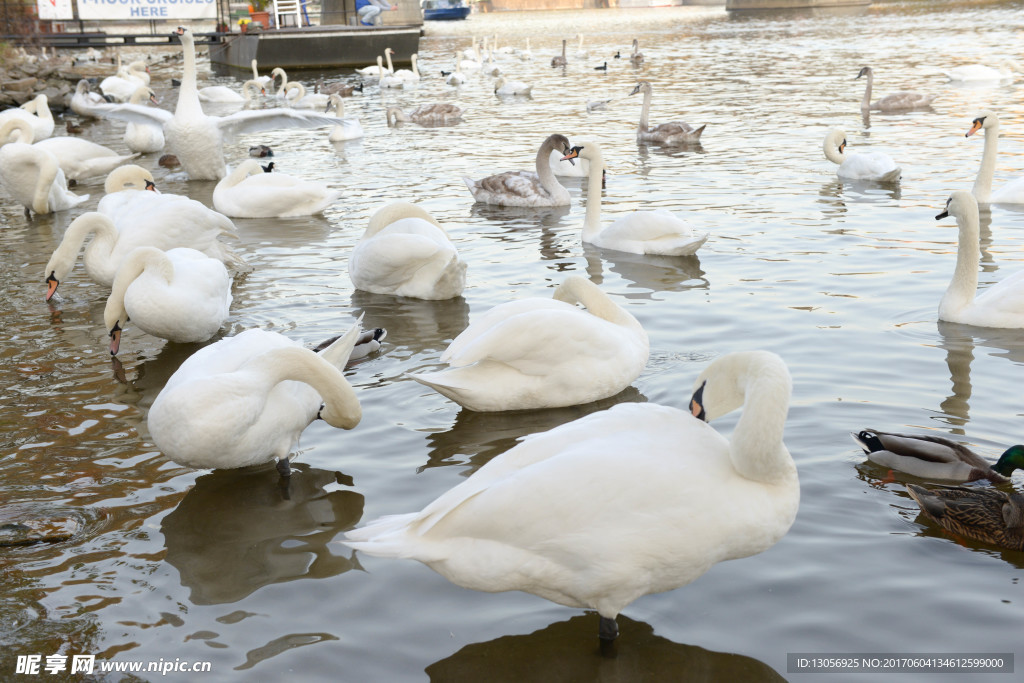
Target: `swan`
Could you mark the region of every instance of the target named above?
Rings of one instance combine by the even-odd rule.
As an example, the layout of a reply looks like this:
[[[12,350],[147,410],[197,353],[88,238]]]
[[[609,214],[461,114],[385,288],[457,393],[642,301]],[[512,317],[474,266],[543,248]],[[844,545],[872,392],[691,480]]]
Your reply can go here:
[[[643,104],[637,132],[637,143],[653,143],[668,146],[685,145],[683,144],[698,142],[707,124],[696,128],[685,122],[676,121],[660,124],[652,129],[648,129],[648,117],[652,93],[652,87],[649,81],[640,80],[629,94],[643,93]]]
[[[601,615],[599,636],[606,642],[617,637],[616,615],[639,596],[672,590],[692,582],[717,563],[765,552],[788,532],[797,514],[800,496],[797,468],[782,440],[792,381],[783,360],[768,351],[730,353],[713,361],[698,378],[689,411],[650,403],[623,403],[538,434],[530,435],[418,512],[384,517],[346,533],[345,543],[368,554],[419,560],[459,586],[489,592],[521,590],[570,607],[595,609]],[[743,406],[730,442],[705,422]]]
[[[257,67],[257,61],[255,58],[251,60],[251,65],[253,78],[251,79],[257,82],[261,88],[272,87],[274,82],[273,78],[269,76],[260,76]]]
[[[361,419],[360,402],[342,372],[361,330],[357,322],[349,331],[317,354],[280,334],[254,328],[202,348],[186,360],[171,377],[156,398],[148,414],[148,429],[156,446],[174,463],[197,468],[238,468],[275,460],[283,477],[290,474],[289,458],[303,430],[319,417],[335,428],[353,429]]]
[[[468,71],[479,71],[482,67],[482,59],[479,46],[474,44],[472,51],[472,56],[466,54],[467,58],[460,61],[460,65],[463,70]]]
[[[336,116],[344,122],[341,125],[335,126],[331,131],[328,137],[329,142],[336,142],[357,139],[364,137],[364,131],[359,120],[355,118],[346,119],[342,97],[337,94],[331,94],[328,111],[333,109]]]
[[[456,105],[448,103],[434,103],[420,106],[408,113],[396,107],[387,108],[386,115],[389,126],[394,126],[399,123],[414,122],[421,125],[430,126],[452,125],[461,121],[463,110]]]
[[[393,202],[376,211],[371,218],[364,234],[352,250],[348,264],[350,277],[357,290],[430,300],[448,299],[460,296],[465,286],[466,263],[460,259],[458,252],[441,225],[428,212],[416,205],[406,202]]]
[[[105,105],[109,103],[102,95],[91,91],[89,81],[81,78],[78,82],[70,103],[70,109],[80,116],[90,118],[101,118],[101,114],[94,108],[98,105]]]
[[[462,53],[466,59],[474,59],[478,53],[477,51],[478,47],[478,41],[474,35],[471,40],[471,47],[464,49]]]
[[[499,96],[530,96],[533,86],[521,81],[506,81],[505,77],[500,77],[495,81],[494,88],[494,93]]]
[[[111,356],[118,353],[122,333],[129,320],[143,332],[174,342],[186,343],[207,341],[217,333],[227,319],[231,300],[231,280],[223,263],[191,248],[176,248],[166,251],[150,246],[142,246],[129,253],[119,267],[104,309],[105,330],[109,331]]]
[[[82,138],[69,136],[51,137],[36,143],[32,146],[48,151],[55,157],[66,178],[77,181],[100,175],[106,175],[125,162],[138,156],[138,154],[120,155],[114,150]]]
[[[946,209],[935,217],[937,221],[952,215],[956,220],[959,230],[957,260],[953,277],[939,304],[938,316],[941,320],[983,327],[1010,328],[1024,328],[1024,271],[1018,271],[978,293],[979,241],[979,215],[978,204],[973,195],[965,191],[956,191],[947,200]]]
[[[536,172],[512,171],[496,174],[478,180],[462,177],[475,201],[503,206],[565,206],[571,203],[569,192],[557,180],[551,170],[549,160],[551,151],[560,149],[568,153],[570,146],[567,138],[559,134],[552,134],[545,139],[538,150],[535,161]]]
[[[552,58],[551,63],[551,67],[563,67],[567,65],[566,50],[567,40],[563,39],[562,42],[562,50],[561,55],[558,55]]]
[[[651,211],[635,211],[619,218],[607,226],[601,226],[601,195],[604,164],[600,146],[592,142],[586,145],[573,147],[565,158],[583,158],[590,161],[590,173],[588,181],[588,201],[582,233],[582,241],[603,248],[637,254],[676,256],[692,255],[703,245],[709,236],[707,232],[698,233],[684,220],[662,209]]]
[[[282,108],[241,111],[225,116],[208,116],[201,108],[196,85],[196,63],[193,34],[187,29],[179,26],[177,33],[181,40],[184,58],[184,70],[176,109],[173,114],[160,109],[127,104],[109,105],[103,109],[105,116],[139,122],[162,125],[169,149],[179,160],[189,177],[194,180],[220,180],[227,172],[223,149],[224,138],[236,135],[286,127],[310,128],[340,124],[340,120],[322,114]]]
[[[565,163],[562,159],[565,153],[558,150],[552,150],[549,156],[549,165],[555,176],[583,178],[589,176],[590,162],[586,159],[575,159],[575,164]],[[590,142],[581,141],[584,146]]]
[[[404,69],[394,70],[391,60],[391,54],[395,53],[390,47],[385,49],[385,54],[388,61],[388,70],[396,77],[407,83],[415,83],[420,81],[421,76],[417,66],[418,54],[413,52],[410,57],[411,66],[411,70]]]
[[[358,69],[356,69],[356,72],[365,77],[374,77],[379,78],[383,76],[386,72],[383,66],[383,57],[378,55],[376,65],[373,65]]]
[[[1024,469],[1024,445],[1015,445],[1005,450],[994,466],[964,445],[945,437],[929,434],[903,434],[883,432],[875,430],[864,430],[852,436],[864,450],[869,460],[877,464],[922,478],[963,482],[987,479],[995,485],[1009,481],[1013,471],[1017,469]]]
[[[873,83],[873,71],[871,67],[863,67],[855,79],[866,76],[866,86],[860,109],[867,111],[881,111],[886,112],[928,108],[937,96],[934,95],[927,96],[920,93],[909,91],[902,91],[890,94],[872,103],[871,98]]]
[[[46,214],[71,208],[89,200],[89,195],[78,195],[68,190],[66,178],[55,156],[44,149],[25,142],[12,142],[0,147],[0,184],[11,198],[25,207],[26,216],[30,218],[31,212]],[[31,139],[31,126],[18,118],[0,123],[0,139],[5,139],[14,129],[18,129],[26,139]]]
[[[993,111],[985,110],[976,116],[965,137],[972,136],[980,130],[985,129],[985,140],[981,164],[972,191],[978,202],[985,203],[1024,203],[1024,177],[1014,179],[995,192],[991,192],[996,162],[999,132],[999,118]]]
[[[46,139],[54,133],[55,123],[50,109],[48,105],[48,99],[46,95],[41,93],[20,107],[11,108],[0,112],[0,125],[12,119],[19,119],[29,123],[32,129],[33,140],[38,141]]]
[[[314,93],[307,93],[306,89],[301,83],[295,82],[288,83],[288,92],[286,96],[288,106],[298,109],[309,109],[324,110],[329,103],[329,96],[324,94]]]
[[[466,79],[465,75],[461,70],[460,60],[456,59],[456,63],[455,70],[445,76],[445,83],[454,86],[459,86],[465,83]]]
[[[498,65],[494,63],[493,54],[493,50],[489,50],[487,54],[486,66],[483,67],[483,73],[493,77],[497,77],[502,75],[502,70]]]
[[[649,339],[638,321],[614,302],[594,284],[581,276],[570,276],[555,289],[551,299],[531,298],[501,304],[488,311],[453,340],[440,359],[451,367],[438,372],[411,374],[410,378],[435,390],[466,408],[479,412],[551,408],[585,404],[615,395],[630,385],[644,369],[649,355]]]
[[[842,130],[832,129],[826,135],[823,146],[824,153],[826,158],[839,166],[837,173],[841,179],[850,180],[864,180],[882,182],[897,182],[901,176],[901,170],[889,156],[881,152],[850,154],[845,153],[846,143],[846,135]]]
[[[578,33],[577,36],[579,41],[577,51],[575,55],[576,59],[584,60],[589,59],[589,52],[583,49],[584,37],[582,33]]]
[[[215,209],[231,217],[256,218],[305,216],[320,213],[338,198],[340,193],[319,182],[309,181],[279,172],[266,173],[257,159],[247,159],[217,184],[212,197]]]
[[[126,126],[123,138],[124,143],[131,151],[141,153],[151,153],[161,151],[165,145],[165,138],[162,126],[129,121]],[[154,106],[159,104],[154,92],[147,86],[140,86],[130,98],[129,103],[138,106],[143,106],[143,101],[150,101]]]
[[[251,101],[251,95],[247,97],[225,86],[216,85],[204,87],[198,90],[199,100],[203,102],[218,103],[243,103]]]
[[[101,81],[99,87],[104,96],[111,98],[117,102],[126,102],[140,85],[150,85],[150,79],[148,69],[143,62],[137,61],[130,64],[128,69],[118,69],[117,75],[108,77]]]
[[[532,52],[530,42],[530,38],[531,37],[527,36],[526,41],[526,47],[518,53],[520,60],[524,61],[528,61],[532,59]]]
[[[638,39],[634,38],[632,42],[632,51],[629,58],[632,65],[634,66],[638,66],[644,62],[644,55],[639,50],[638,43]]]
[[[401,79],[390,72],[386,72],[379,78],[378,85],[381,88],[403,88],[406,82]]]
[[[999,69],[981,64],[973,64],[954,67],[942,73],[951,81],[956,82],[976,82],[1009,80],[1013,78],[1016,65],[1012,60],[1003,60]]]

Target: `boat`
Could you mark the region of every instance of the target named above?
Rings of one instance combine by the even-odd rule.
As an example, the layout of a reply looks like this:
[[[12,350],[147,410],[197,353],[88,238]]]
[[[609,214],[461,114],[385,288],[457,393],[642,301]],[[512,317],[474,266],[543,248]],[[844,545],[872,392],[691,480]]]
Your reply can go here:
[[[466,18],[470,13],[471,9],[465,2],[465,0],[421,0],[421,6],[423,13],[423,20],[428,21],[453,20],[461,20]]]

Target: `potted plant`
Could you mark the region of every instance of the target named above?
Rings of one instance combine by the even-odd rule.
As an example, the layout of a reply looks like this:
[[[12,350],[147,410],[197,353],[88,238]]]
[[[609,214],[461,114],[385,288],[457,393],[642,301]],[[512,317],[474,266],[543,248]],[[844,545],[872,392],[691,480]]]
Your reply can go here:
[[[250,20],[254,23],[259,23],[264,30],[270,28],[270,14],[268,8],[271,0],[250,0],[249,9]]]

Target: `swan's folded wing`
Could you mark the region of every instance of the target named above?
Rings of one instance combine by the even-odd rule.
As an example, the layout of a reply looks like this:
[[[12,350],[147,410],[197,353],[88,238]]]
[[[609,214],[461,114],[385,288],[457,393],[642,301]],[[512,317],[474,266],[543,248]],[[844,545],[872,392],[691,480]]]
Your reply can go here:
[[[531,198],[540,195],[547,196],[547,192],[541,183],[539,177],[536,173],[524,171],[511,171],[486,177],[476,182],[479,189],[493,194],[497,196],[503,196],[512,195],[524,198]]]
[[[360,282],[372,283],[379,286],[397,286],[411,279],[425,265],[437,257],[439,253],[451,253],[453,248],[419,235],[405,234],[390,235],[381,234],[356,248],[352,255],[351,267],[357,271]]]
[[[472,324],[456,337],[440,357],[441,362],[448,362],[453,358],[461,357],[465,349],[473,344],[479,338],[491,333],[492,328],[498,325],[506,319],[546,308],[554,310],[565,310],[567,306],[564,302],[542,298],[533,297],[500,304],[492,308],[475,318]]]
[[[327,126],[342,125],[344,120],[336,117],[309,111],[300,111],[284,108],[242,111],[226,116],[217,118],[218,126],[224,134],[229,136],[285,128],[314,128]]]
[[[676,239],[680,237],[692,238],[698,235],[686,221],[663,209],[651,211],[639,211],[628,214],[616,220],[601,231],[601,239],[627,240],[648,242],[660,240]]]
[[[173,113],[157,107],[126,103],[120,104],[97,105],[95,108],[98,113],[105,117],[146,125],[161,126],[173,118]]]
[[[974,302],[974,306],[983,307],[987,310],[1000,312],[1013,316],[1021,316],[1024,312],[1024,269],[1014,273],[980,292]]]

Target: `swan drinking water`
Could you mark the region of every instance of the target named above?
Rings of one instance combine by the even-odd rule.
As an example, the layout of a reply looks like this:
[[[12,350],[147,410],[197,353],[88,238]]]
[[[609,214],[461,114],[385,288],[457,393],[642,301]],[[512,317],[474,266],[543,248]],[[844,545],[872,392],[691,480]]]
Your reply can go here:
[[[604,162],[600,146],[592,142],[586,145],[573,147],[564,159],[580,158],[589,160],[588,200],[581,241],[603,248],[637,254],[678,256],[693,255],[708,238],[708,232],[698,233],[684,220],[664,210],[646,211],[635,211],[619,218],[607,226],[601,225],[601,203]]]
[[[614,302],[596,285],[581,276],[569,276],[554,292],[551,299],[531,298],[501,304],[488,311],[455,338],[440,359],[451,367],[440,372],[412,374],[411,378],[435,390],[470,410],[495,411],[552,408],[588,403],[615,395],[630,385],[645,367],[649,353],[648,337],[638,321]]]
[[[953,192],[947,203],[945,211],[936,216],[937,220],[951,216],[956,219],[959,230],[957,261],[953,277],[939,305],[938,315],[941,320],[983,327],[1012,328],[1024,328],[1024,271],[1018,271],[978,293],[979,241],[979,213],[977,201],[971,193],[964,191]]]
[[[798,471],[782,440],[792,381],[781,358],[764,350],[729,354],[716,359],[699,375],[687,410],[649,403],[623,403],[544,432],[530,435],[418,512],[382,517],[346,534],[345,543],[366,554],[418,560],[461,587],[490,592],[521,590],[569,607],[597,610],[601,617],[599,635],[606,642],[617,637],[616,616],[639,596],[672,590],[692,582],[719,562],[751,556],[769,549],[787,533],[798,511],[799,493]],[[730,441],[704,422],[743,407]]]
[[[1024,203],[1024,177],[1012,180],[995,192],[991,192],[996,162],[999,132],[999,118],[993,111],[985,110],[976,116],[965,137],[969,137],[981,130],[985,130],[983,153],[981,163],[972,191],[978,202],[985,203]]]
[[[494,205],[535,207],[540,206],[565,206],[571,203],[569,192],[557,181],[550,167],[549,157],[553,150],[569,151],[569,141],[564,135],[554,134],[547,137],[542,143],[535,159],[535,172],[519,171],[510,171],[489,176],[479,180],[462,177],[465,183],[476,201]]]

